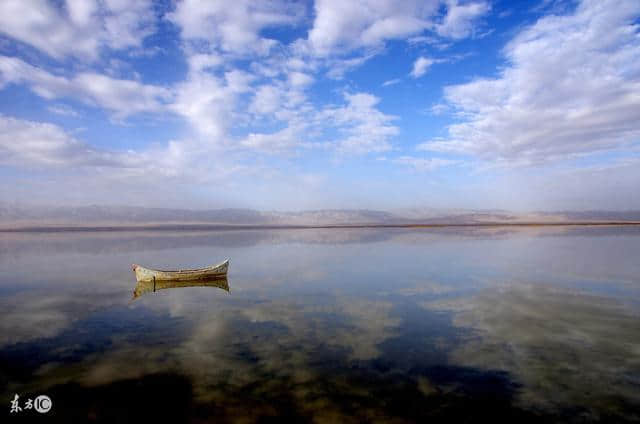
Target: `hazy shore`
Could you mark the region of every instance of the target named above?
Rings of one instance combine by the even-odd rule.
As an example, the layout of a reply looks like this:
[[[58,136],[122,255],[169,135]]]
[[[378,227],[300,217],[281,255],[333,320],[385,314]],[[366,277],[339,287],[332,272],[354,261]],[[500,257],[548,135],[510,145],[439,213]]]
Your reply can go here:
[[[353,209],[334,209],[291,211],[265,211],[249,209],[218,209],[200,210],[96,205],[80,207],[50,207],[20,206],[0,204],[0,231],[21,232],[110,231],[170,230],[280,229],[311,228],[428,228],[451,227],[540,226],[611,225],[636,225],[640,223],[640,210],[616,211],[541,211],[519,212],[502,210],[442,209],[420,208],[388,210]]]
[[[343,229],[366,228],[402,228],[406,229],[415,228],[496,227],[552,227],[575,226],[640,226],[640,221],[569,221],[565,222],[485,222],[463,223],[446,223],[376,224],[378,223],[319,225],[270,225],[216,224],[166,224],[112,225],[66,225],[0,226],[0,232],[10,233],[21,232],[108,232],[131,231],[203,231],[226,230],[248,230],[301,229]]]

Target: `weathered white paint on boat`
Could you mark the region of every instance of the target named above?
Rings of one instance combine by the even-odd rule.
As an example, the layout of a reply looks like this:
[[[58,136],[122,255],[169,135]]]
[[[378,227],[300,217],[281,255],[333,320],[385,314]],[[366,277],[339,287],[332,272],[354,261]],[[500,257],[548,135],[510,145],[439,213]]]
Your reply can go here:
[[[155,270],[146,268],[135,264],[131,266],[135,274],[138,282],[153,282],[154,280],[159,281],[191,281],[208,279],[226,276],[229,265],[229,259],[219,264],[200,269],[195,269],[172,271]]]

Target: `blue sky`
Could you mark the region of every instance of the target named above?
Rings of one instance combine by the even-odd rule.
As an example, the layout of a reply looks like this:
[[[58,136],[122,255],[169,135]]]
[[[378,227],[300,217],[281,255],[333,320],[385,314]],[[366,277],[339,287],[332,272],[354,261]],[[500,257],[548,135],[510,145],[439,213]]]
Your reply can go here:
[[[294,210],[328,208],[458,208],[532,210],[640,208],[640,3],[635,0],[534,1],[436,0],[394,2],[385,0],[249,1],[130,2],[122,0],[32,1],[5,0],[0,5],[0,201],[11,203],[68,204],[113,204],[198,208],[239,207]]]

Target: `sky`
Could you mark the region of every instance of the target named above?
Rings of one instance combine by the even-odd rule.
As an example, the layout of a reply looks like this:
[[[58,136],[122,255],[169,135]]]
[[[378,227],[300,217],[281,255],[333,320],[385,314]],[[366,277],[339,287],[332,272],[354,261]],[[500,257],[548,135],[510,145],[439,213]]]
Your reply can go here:
[[[6,204],[125,205],[197,209],[236,207],[266,210],[443,208],[533,210],[640,209],[640,2],[636,0],[530,1],[482,0],[379,0],[251,1],[3,0],[0,4],[0,201]]]

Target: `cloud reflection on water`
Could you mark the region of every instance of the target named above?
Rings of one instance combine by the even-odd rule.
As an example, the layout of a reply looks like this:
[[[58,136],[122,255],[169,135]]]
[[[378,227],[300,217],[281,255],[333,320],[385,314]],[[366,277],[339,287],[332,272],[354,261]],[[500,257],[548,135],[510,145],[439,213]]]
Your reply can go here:
[[[0,356],[8,381],[2,392],[52,389],[61,393],[77,385],[90,393],[163,375],[189,385],[189,399],[203,408],[211,408],[230,419],[243,414],[248,422],[289,409],[319,422],[389,420],[398,414],[417,419],[435,415],[452,419],[458,414],[495,410],[512,417],[581,407],[595,415],[624,417],[627,405],[637,404],[640,348],[637,343],[638,264],[633,257],[640,244],[640,232],[611,229],[533,229],[441,230],[372,230],[250,231],[185,234],[84,234],[16,237],[2,241],[0,264],[8,270],[0,280],[0,303],[4,308]],[[135,282],[128,266],[134,260],[147,264],[196,266],[214,262],[228,253],[233,262],[229,275],[232,294],[208,288],[187,288],[150,293],[127,306]],[[22,374],[9,370],[21,358],[29,359]],[[548,284],[512,284],[526,277],[528,282],[542,276]]]
[[[599,411],[607,411],[614,414],[631,405],[640,405],[640,313],[611,299],[578,291],[570,291],[543,284],[515,284],[483,290],[472,296],[423,303],[427,308],[454,312],[453,322],[456,326],[474,330],[451,354],[451,360],[459,365],[483,369],[504,370],[522,384],[520,402],[530,407],[558,409],[579,407],[589,411],[596,419]]]

